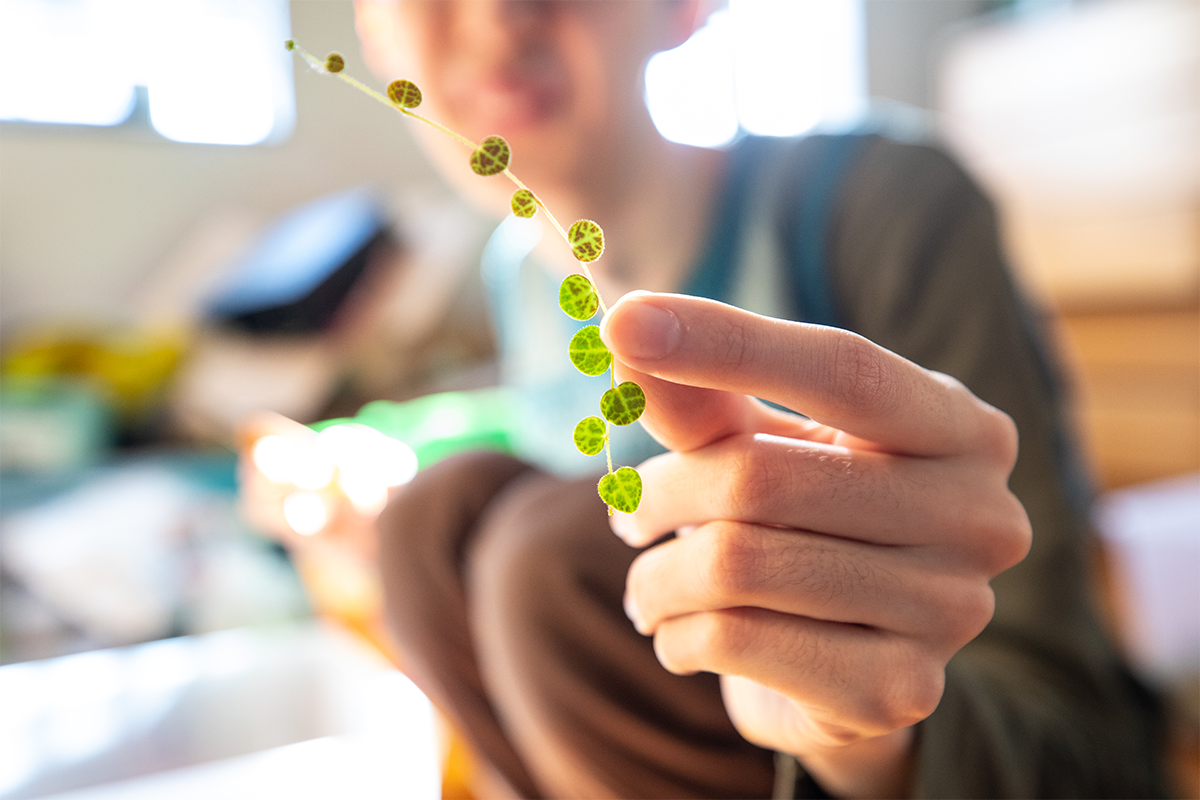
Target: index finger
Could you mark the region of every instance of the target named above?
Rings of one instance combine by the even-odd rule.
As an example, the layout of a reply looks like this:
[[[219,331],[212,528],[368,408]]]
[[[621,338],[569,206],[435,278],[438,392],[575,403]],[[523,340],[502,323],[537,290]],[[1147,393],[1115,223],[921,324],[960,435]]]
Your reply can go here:
[[[603,338],[617,359],[636,370],[673,383],[751,395],[783,405],[828,426],[872,442],[889,451],[921,456],[946,456],[963,452],[979,437],[981,403],[954,379],[926,370],[856,334],[839,329],[768,318],[708,299],[679,295],[632,292],[612,307],[601,325]]]

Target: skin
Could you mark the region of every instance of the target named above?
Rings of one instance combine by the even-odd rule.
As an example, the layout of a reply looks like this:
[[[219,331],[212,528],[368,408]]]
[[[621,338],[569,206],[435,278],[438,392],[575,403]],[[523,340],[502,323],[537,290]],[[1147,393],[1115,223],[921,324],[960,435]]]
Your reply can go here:
[[[721,674],[725,705],[738,730],[753,743],[794,754],[828,791],[847,798],[908,794],[915,725],[937,707],[949,658],[982,630],[992,616],[991,578],[1024,558],[1031,534],[1024,510],[1006,486],[1018,450],[1015,428],[1007,416],[977,399],[956,380],[925,370],[848,332],[764,318],[719,303],[674,295],[625,291],[637,287],[662,292],[676,288],[700,245],[724,155],[668,143],[655,133],[641,99],[641,69],[650,54],[683,41],[700,11],[692,2],[460,2],[358,3],[357,13],[364,54],[382,81],[405,76],[419,83],[427,99],[419,110],[476,140],[497,132],[513,146],[513,168],[565,222],[584,217],[601,221],[610,247],[592,270],[605,297],[623,297],[603,320],[603,337],[618,359],[618,377],[641,383],[650,401],[642,424],[671,451],[640,466],[645,496],[638,513],[613,517],[613,530],[632,546],[644,546],[673,530],[681,534],[641,554],[627,577],[626,611],[640,632],[652,636],[663,667],[680,674],[709,671]],[[421,130],[423,146],[451,183],[490,211],[506,208],[511,184],[470,174],[461,146]],[[576,268],[561,240],[546,236],[542,259],[569,272]],[[753,398],[765,398],[809,416],[808,420],[771,409]]]
[[[594,0],[418,2],[361,2],[356,5],[358,30],[366,61],[382,82],[402,76],[417,82],[426,98],[419,111],[476,141],[494,133],[503,136],[513,149],[512,170],[539,195],[565,227],[580,217],[602,221],[608,243],[605,255],[593,269],[602,296],[615,298],[634,288],[666,290],[676,287],[698,252],[711,211],[710,204],[725,161],[723,153],[670,143],[658,135],[642,100],[642,67],[652,53],[679,45],[692,31],[701,10],[697,2],[602,2]],[[514,186],[502,177],[481,179],[466,168],[467,155],[463,146],[420,124],[411,126],[425,152],[450,184],[487,214],[506,211]],[[538,258],[566,273],[577,271],[576,263],[561,240],[548,234],[539,245]]]

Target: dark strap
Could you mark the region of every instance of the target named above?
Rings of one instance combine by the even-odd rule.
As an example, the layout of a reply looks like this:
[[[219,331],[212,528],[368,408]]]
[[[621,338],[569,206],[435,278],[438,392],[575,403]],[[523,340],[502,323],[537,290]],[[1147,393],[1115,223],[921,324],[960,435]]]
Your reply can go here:
[[[780,240],[786,263],[796,319],[823,325],[845,327],[833,294],[827,243],[832,215],[843,180],[866,133],[857,132],[833,135],[823,134],[806,137],[795,152],[802,157],[789,165],[779,164],[780,169],[790,169],[782,200]],[[748,194],[754,174],[765,168],[761,160],[776,158],[781,151],[766,137],[749,137],[732,150],[707,246],[683,289],[684,293],[728,302],[739,251],[744,212],[750,204]]]
[[[682,291],[689,295],[729,302],[741,242],[742,214],[748,203],[748,192],[759,150],[758,141],[748,139],[731,150],[708,240],[702,255]]]
[[[843,181],[866,137],[862,132],[809,136],[805,162],[809,168],[792,179],[799,182],[798,193],[785,195],[794,198],[795,208],[791,213],[786,211],[781,217],[785,224],[791,220],[792,229],[781,236],[790,269],[794,305],[800,320],[826,326],[847,327],[837,305],[832,285],[832,265],[827,254],[831,220]]]

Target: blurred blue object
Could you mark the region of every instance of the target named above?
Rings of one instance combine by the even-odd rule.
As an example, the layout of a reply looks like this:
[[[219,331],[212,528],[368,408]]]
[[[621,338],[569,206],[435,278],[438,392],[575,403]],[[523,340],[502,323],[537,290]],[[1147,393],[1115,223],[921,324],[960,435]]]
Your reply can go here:
[[[354,287],[367,272],[376,250],[395,241],[383,211],[371,191],[360,188],[318,199],[295,210],[276,222],[234,268],[208,304],[208,315],[218,323],[253,332],[268,333],[303,333],[320,331],[330,324]]]
[[[22,661],[160,638],[307,617],[311,612],[300,580],[280,547],[253,533],[239,517],[236,505],[236,460],[231,453],[163,453],[118,459],[97,467],[47,475],[6,474],[0,484],[0,663]]]

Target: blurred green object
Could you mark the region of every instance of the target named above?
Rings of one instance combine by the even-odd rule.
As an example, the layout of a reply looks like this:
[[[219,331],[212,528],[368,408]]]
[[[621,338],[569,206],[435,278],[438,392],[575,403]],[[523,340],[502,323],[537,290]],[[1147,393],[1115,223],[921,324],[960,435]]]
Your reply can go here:
[[[0,471],[27,473],[58,473],[95,465],[104,458],[115,438],[113,415],[106,395],[89,382],[69,377],[49,376],[4,377],[0,385]]]
[[[404,402],[374,401],[364,405],[354,417],[324,420],[310,426],[318,432],[338,424],[355,423],[368,426],[409,445],[416,452],[419,468],[423,469],[445,458],[460,452],[483,449],[509,453],[513,452],[514,400],[510,391],[500,386],[477,390],[439,393]]]

